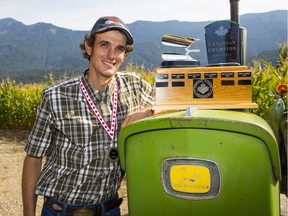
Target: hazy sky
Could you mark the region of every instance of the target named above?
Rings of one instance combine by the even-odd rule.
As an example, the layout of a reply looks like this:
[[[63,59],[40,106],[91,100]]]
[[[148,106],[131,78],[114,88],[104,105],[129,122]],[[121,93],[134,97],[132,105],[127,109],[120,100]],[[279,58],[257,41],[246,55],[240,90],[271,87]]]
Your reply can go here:
[[[230,19],[230,1],[228,0],[165,0],[97,0],[11,0],[0,0],[0,19],[10,17],[22,22],[27,25],[33,24],[40,22],[51,23],[59,27],[68,28],[74,30],[90,30],[94,23],[100,16],[113,15],[119,16],[122,20],[128,24],[132,23],[138,20],[155,21],[161,21],[174,20],[194,22],[199,21],[213,21],[225,19]],[[274,10],[284,9],[288,8],[288,0],[239,0],[239,14],[266,12]]]

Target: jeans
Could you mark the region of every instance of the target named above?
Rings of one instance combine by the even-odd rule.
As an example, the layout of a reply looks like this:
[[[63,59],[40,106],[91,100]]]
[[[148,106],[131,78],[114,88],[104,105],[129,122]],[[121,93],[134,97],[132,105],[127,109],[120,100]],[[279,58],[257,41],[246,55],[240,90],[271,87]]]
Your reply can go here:
[[[41,216],[66,216],[66,208],[69,207],[78,207],[80,208],[85,206],[81,205],[74,205],[62,203],[56,199],[54,198],[48,198],[52,201],[61,205],[63,209],[61,211],[55,210],[45,204],[45,202],[44,202],[42,210]],[[120,216],[120,207],[118,207],[114,208],[109,211],[105,212],[105,209],[103,204],[104,202],[114,198],[116,197],[113,197],[109,199],[99,203],[90,206],[101,206],[101,216]]]

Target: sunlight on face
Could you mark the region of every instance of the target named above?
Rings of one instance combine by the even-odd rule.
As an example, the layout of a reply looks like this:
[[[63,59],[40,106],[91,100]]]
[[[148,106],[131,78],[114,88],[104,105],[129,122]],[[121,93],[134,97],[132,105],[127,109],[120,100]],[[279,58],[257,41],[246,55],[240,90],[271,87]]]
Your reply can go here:
[[[94,73],[98,76],[110,78],[115,74],[121,65],[124,60],[125,56],[126,38],[120,31],[116,30],[113,30],[102,33],[97,33],[96,38],[93,48],[89,47],[85,49],[90,56],[90,72]]]

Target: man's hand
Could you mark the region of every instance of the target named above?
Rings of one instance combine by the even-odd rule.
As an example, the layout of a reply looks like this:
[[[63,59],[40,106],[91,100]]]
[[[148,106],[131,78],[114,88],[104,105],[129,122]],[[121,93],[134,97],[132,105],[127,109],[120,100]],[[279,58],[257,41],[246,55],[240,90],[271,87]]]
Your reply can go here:
[[[124,120],[121,125],[121,128],[123,128],[127,125],[138,120],[148,117],[153,115],[154,111],[150,108],[152,107],[149,107],[145,108],[137,112],[131,114],[127,116]]]

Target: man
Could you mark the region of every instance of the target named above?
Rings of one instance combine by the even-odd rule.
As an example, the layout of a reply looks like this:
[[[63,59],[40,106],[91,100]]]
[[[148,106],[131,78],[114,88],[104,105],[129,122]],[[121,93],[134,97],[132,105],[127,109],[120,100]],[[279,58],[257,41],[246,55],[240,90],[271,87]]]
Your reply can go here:
[[[89,59],[89,68],[80,79],[76,78],[55,85],[43,90],[40,104],[37,113],[37,117],[25,148],[27,154],[24,161],[22,183],[23,211],[25,216],[35,215],[35,209],[38,195],[45,196],[42,212],[42,216],[55,215],[120,215],[120,208],[121,200],[117,194],[123,175],[120,166],[117,145],[117,137],[121,128],[132,122],[152,115],[152,107],[154,92],[152,86],[133,73],[117,72],[127,53],[133,50],[133,38],[127,26],[117,17],[102,17],[95,24],[89,34],[85,36],[84,44],[80,44],[84,57]],[[43,157],[47,157],[45,164],[41,172]]]

